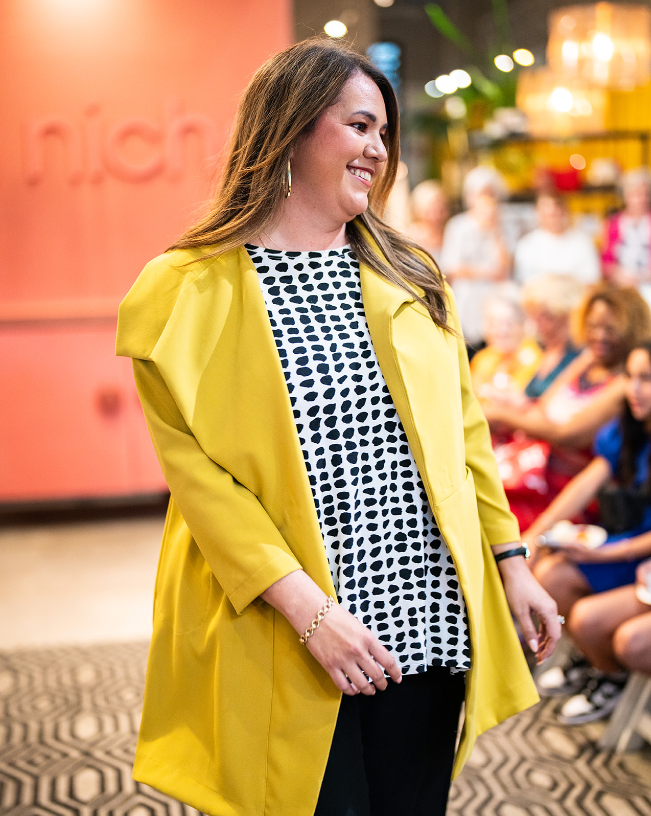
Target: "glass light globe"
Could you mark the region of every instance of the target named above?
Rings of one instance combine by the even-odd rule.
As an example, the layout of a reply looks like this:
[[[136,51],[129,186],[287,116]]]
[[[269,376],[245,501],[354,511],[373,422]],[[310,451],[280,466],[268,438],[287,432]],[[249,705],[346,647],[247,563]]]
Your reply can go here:
[[[530,66],[534,64],[535,60],[534,56],[528,49],[520,48],[513,52],[513,57],[516,63],[523,66]]]
[[[445,94],[449,94],[454,93],[457,89],[457,84],[451,76],[446,74],[440,76],[435,80],[435,84],[438,90]]]
[[[324,25],[324,30],[327,35],[333,38],[339,38],[343,37],[347,33],[347,29],[346,25],[342,22],[338,20],[331,20]]]
[[[513,60],[507,54],[502,54],[495,57],[494,62],[498,69],[504,72],[509,72],[513,70],[514,66]]]
[[[454,69],[450,74],[451,79],[456,82],[458,88],[465,88],[471,86],[472,80],[470,74],[466,71],[462,69]]]

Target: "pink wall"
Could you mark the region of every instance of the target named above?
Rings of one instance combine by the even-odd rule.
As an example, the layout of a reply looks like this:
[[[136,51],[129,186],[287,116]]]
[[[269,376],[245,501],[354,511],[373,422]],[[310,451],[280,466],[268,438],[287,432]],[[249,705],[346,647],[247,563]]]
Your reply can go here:
[[[163,250],[187,225],[208,193],[218,153],[226,140],[239,94],[263,59],[290,42],[290,0],[0,0],[0,96],[3,100],[0,139],[0,501],[135,493],[160,489],[163,481],[150,448],[125,361],[111,356],[117,306],[146,261]]]

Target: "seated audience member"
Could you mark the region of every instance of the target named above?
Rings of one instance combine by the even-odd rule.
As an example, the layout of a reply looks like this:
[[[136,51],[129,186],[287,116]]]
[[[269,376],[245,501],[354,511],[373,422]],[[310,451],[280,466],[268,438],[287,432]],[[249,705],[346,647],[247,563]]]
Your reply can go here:
[[[471,346],[480,345],[483,339],[483,305],[498,284],[509,279],[514,241],[510,239],[500,216],[499,203],[506,195],[506,189],[500,174],[492,168],[480,166],[470,171],[465,178],[463,192],[467,210],[451,218],[445,228],[441,253],[441,270],[448,277],[453,289],[465,338]]]
[[[602,260],[604,277],[621,286],[638,286],[651,283],[651,175],[645,167],[624,174],[621,185],[624,202],[624,209],[607,220],[604,233]]]
[[[536,208],[539,224],[537,228],[520,238],[516,246],[514,262],[514,277],[520,283],[525,284],[546,273],[553,273],[570,275],[585,284],[596,283],[600,278],[600,265],[598,253],[592,240],[584,231],[570,227],[569,216],[565,202],[559,195],[544,193],[538,196]]]
[[[566,617],[570,634],[578,637],[577,644],[587,658],[607,673],[597,676],[593,673],[585,704],[575,700],[563,708],[561,716],[565,722],[583,722],[611,711],[626,678],[615,674],[622,668],[612,659],[595,661],[594,650],[585,647],[585,608],[577,604],[583,599],[634,583],[638,565],[651,555],[651,471],[649,466],[651,453],[651,341],[647,340],[633,347],[626,361],[625,388],[626,399],[620,416],[610,421],[597,433],[594,446],[595,458],[569,483],[523,535],[531,547],[534,574],[556,601],[560,613]],[[609,534],[604,545],[591,549],[580,543],[566,544],[553,554],[548,554],[534,542],[558,521],[576,517],[596,498],[599,505],[600,521]],[[566,690],[567,684],[582,679],[576,664],[567,667],[563,679],[553,669],[539,677],[540,690]]]
[[[417,185],[412,192],[410,197],[412,220],[408,233],[411,238],[430,253],[439,264],[440,261],[444,229],[449,216],[449,210],[447,198],[440,184],[433,180],[427,180]]]
[[[533,325],[537,342],[543,348],[543,355],[538,369],[525,388],[524,397],[531,399],[539,399],[572,361],[581,353],[572,341],[570,323],[571,315],[579,305],[584,295],[584,286],[570,275],[545,274],[532,280],[523,287],[522,300],[527,317]]]
[[[572,639],[593,669],[575,669],[574,674],[579,681],[579,690],[564,705],[560,715],[565,722],[585,722],[603,717],[616,705],[623,672],[638,672],[651,676],[651,559],[638,564],[635,584],[587,596],[577,601],[573,606],[568,625]]]
[[[541,350],[535,340],[525,337],[525,314],[520,303],[518,291],[506,285],[493,293],[485,303],[484,312],[484,329],[487,346],[475,354],[471,362],[471,374],[474,391],[481,398],[498,398],[503,397],[514,401],[522,397],[524,389],[539,366],[542,355]]]
[[[526,316],[533,330],[534,337],[543,352],[537,369],[522,393],[495,390],[491,395],[484,391],[483,400],[492,399],[498,402],[514,406],[522,406],[531,400],[539,399],[568,365],[580,354],[580,349],[572,343],[570,324],[571,315],[583,299],[585,287],[569,275],[549,275],[532,280],[522,289],[522,301]]]
[[[539,400],[524,407],[507,405],[492,401],[482,406],[493,431],[503,435],[507,431],[523,431],[534,443],[539,440],[549,443],[549,456],[542,476],[543,484],[527,493],[507,491],[512,510],[518,518],[521,529],[526,529],[558,493],[592,459],[591,450],[595,433],[604,424],[619,414],[623,403],[624,389],[623,367],[627,354],[641,339],[651,335],[651,314],[645,301],[635,289],[620,289],[602,284],[592,290],[578,311],[578,338],[587,347],[563,372]]]

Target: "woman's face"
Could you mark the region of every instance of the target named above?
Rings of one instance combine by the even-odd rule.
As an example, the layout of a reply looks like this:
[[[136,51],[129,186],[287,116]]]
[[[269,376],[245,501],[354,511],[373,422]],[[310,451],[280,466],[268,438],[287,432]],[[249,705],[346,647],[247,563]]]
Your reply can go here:
[[[523,340],[524,332],[522,321],[511,305],[505,302],[496,301],[489,304],[485,314],[485,333],[487,344],[506,354],[515,352]]]
[[[562,341],[566,341],[569,328],[569,315],[565,314],[557,315],[548,310],[544,305],[535,303],[526,304],[526,309],[527,315],[534,325],[536,338],[543,347],[553,346]]]
[[[631,412],[635,419],[642,421],[651,418],[651,360],[647,351],[643,349],[635,349],[628,357],[626,365],[626,395]]]
[[[291,197],[293,206],[305,213],[321,214],[335,227],[349,221],[367,209],[369,191],[385,165],[387,154],[383,139],[387,131],[387,115],[382,95],[376,84],[365,74],[357,72],[345,84],[338,100],[321,114],[313,129],[297,141],[291,156],[292,186]]]
[[[649,211],[649,189],[645,183],[634,183],[627,186],[623,192],[627,213],[634,218],[639,218]]]
[[[449,217],[449,213],[447,201],[445,194],[440,190],[431,190],[418,205],[416,212],[416,216],[418,220],[427,222],[433,226],[438,227],[443,225]]]
[[[587,313],[585,325],[586,344],[592,352],[596,361],[607,367],[611,367],[622,361],[624,353],[624,342],[614,312],[608,304],[601,300],[596,300]]]
[[[537,207],[537,212],[539,223],[541,228],[553,234],[561,234],[567,229],[568,223],[567,213],[563,205],[556,199],[550,196],[542,196],[538,198]]]

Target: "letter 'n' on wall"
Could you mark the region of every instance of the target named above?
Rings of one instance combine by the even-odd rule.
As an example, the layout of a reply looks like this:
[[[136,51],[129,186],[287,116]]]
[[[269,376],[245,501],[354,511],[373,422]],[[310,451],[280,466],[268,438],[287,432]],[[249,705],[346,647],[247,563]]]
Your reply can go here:
[[[71,120],[61,117],[53,117],[29,122],[23,127],[23,147],[25,180],[30,184],[38,183],[43,179],[46,169],[46,152],[49,146],[48,141],[58,141],[60,150],[63,154],[68,182],[75,184],[82,180],[83,172],[83,159],[82,142],[78,128]]]

